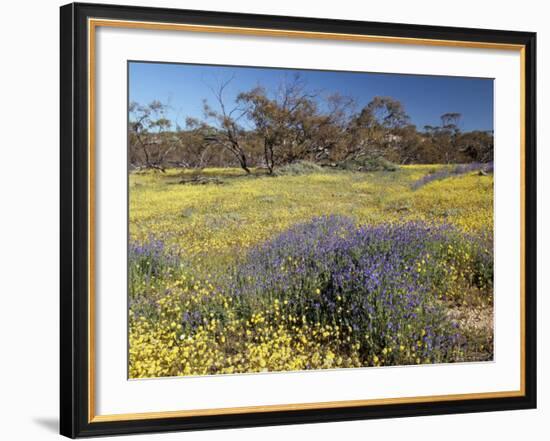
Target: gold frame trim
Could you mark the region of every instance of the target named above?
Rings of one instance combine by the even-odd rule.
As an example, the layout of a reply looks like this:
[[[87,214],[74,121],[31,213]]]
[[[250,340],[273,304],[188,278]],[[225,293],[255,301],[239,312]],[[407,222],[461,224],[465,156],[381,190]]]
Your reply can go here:
[[[89,268],[88,293],[88,422],[92,423],[154,419],[251,413],[339,408],[396,404],[404,404],[483,399],[517,397],[525,396],[525,331],[525,317],[526,309],[525,300],[525,180],[526,120],[525,45],[511,44],[383,36],[316,32],[223,26],[199,25],[99,19],[89,18],[88,23],[88,122],[89,126],[88,141],[89,180],[88,211],[88,263]],[[97,27],[108,27],[153,30],[178,31],[274,37],[317,39],[377,43],[486,49],[518,51],[520,55],[520,214],[520,250],[521,254],[520,269],[520,390],[507,391],[373,399],[252,406],[225,408],[100,415],[96,415],[95,378],[95,201],[95,100],[96,96],[95,71],[95,36]]]

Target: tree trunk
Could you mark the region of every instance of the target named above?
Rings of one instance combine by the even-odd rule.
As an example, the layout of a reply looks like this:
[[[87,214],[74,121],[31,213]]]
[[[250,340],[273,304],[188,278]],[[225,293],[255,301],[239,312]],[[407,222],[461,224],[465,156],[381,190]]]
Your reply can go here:
[[[243,152],[239,157],[239,162],[242,169],[248,174],[252,173],[251,172],[247,165],[247,162],[246,157]]]
[[[273,174],[273,149],[271,148],[270,147],[268,142],[264,140],[264,156],[266,167],[268,168],[268,172],[270,175]]]

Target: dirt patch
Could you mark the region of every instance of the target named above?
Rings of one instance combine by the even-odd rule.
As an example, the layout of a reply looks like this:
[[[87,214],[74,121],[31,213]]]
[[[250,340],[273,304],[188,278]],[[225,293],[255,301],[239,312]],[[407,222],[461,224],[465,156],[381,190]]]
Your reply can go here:
[[[453,307],[448,310],[448,316],[453,322],[458,324],[458,331],[463,337],[462,348],[464,352],[463,359],[469,361],[488,361],[493,359],[494,317],[492,306],[476,307],[468,306]]]

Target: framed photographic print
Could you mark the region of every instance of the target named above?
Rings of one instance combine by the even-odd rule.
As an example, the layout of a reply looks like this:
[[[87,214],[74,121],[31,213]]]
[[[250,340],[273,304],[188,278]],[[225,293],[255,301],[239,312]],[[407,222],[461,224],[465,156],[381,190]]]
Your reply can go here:
[[[536,403],[535,33],[72,3],[61,8],[61,434],[71,437],[535,408]]]

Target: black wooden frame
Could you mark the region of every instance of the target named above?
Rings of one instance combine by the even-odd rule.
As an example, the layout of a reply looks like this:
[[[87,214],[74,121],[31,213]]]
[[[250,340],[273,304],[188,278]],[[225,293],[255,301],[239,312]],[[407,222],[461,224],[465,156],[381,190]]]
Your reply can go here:
[[[536,33],[335,20],[182,10],[90,4],[70,4],[61,7],[60,52],[60,141],[60,236],[60,431],[63,436],[73,437],[182,430],[193,430],[394,417],[534,408],[536,404],[536,39]],[[479,42],[525,45],[525,245],[525,396],[404,404],[376,405],[309,410],[300,410],[208,416],[182,417],[88,423],[88,175],[87,18],[96,18],[290,30]]]

